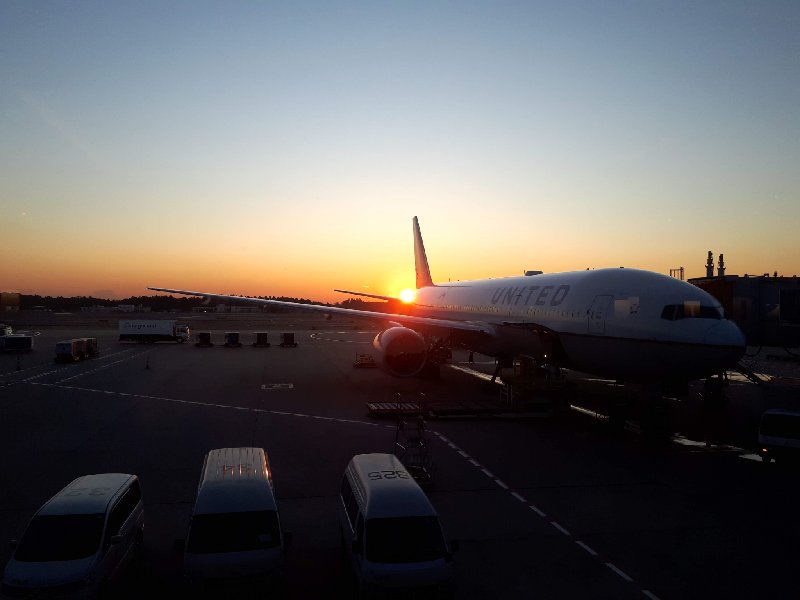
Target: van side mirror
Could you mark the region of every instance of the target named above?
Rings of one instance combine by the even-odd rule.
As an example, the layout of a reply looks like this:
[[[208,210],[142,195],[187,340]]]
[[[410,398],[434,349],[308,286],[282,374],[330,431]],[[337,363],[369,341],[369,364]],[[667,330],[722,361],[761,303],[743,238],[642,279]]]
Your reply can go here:
[[[9,549],[13,551],[17,548],[19,544],[19,540],[15,539],[11,539],[9,542]]]
[[[174,540],[173,545],[173,550],[176,552],[182,553],[184,552],[185,544],[186,540],[184,539],[178,538]]]
[[[124,539],[122,535],[117,534],[110,537],[109,541],[110,545],[115,545],[121,543]]]
[[[352,552],[355,554],[361,554],[363,551],[363,545],[361,541],[359,540],[354,540],[352,543]]]

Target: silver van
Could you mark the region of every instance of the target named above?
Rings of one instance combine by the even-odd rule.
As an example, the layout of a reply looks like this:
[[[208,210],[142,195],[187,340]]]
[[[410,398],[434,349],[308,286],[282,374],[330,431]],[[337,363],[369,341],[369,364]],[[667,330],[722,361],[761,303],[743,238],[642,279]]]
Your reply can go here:
[[[456,543],[447,544],[436,511],[426,495],[394,454],[356,454],[348,464],[341,482],[340,497],[340,532],[343,548],[350,560],[362,595],[377,591],[395,588],[434,588],[447,593],[452,577],[452,552],[456,550]]]
[[[198,583],[235,578],[258,578],[283,575],[285,538],[281,529],[271,473],[267,455],[262,448],[241,447],[210,450],[205,457],[184,549],[183,574],[188,583]]]
[[[90,598],[104,593],[111,584],[117,581],[143,544],[144,516],[141,488],[137,476],[118,473],[107,473],[82,476],[74,480],[44,504],[35,514],[18,542],[12,542],[16,548],[3,573],[2,592],[5,597],[12,598],[46,597],[51,598]]]
[[[791,457],[800,458],[800,411],[787,409],[768,409],[762,415],[758,432],[759,454],[765,463],[785,457]]]

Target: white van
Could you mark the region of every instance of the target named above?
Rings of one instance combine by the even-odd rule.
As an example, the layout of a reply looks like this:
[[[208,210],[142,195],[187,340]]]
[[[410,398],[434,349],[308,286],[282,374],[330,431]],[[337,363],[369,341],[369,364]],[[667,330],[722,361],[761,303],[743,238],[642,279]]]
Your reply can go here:
[[[284,535],[281,529],[268,459],[263,448],[242,447],[210,450],[205,458],[184,549],[183,573],[188,583],[197,583],[234,578],[265,578],[284,573]]]
[[[74,480],[42,506],[33,517],[19,542],[14,542],[15,550],[4,571],[2,585],[3,596],[11,598],[45,597],[50,598],[90,598],[104,593],[110,584],[117,581],[143,543],[144,515],[141,490],[138,478],[131,474],[108,473],[83,476]]]
[[[780,457],[794,456],[800,458],[800,411],[787,409],[769,409],[762,414],[758,433],[759,453],[763,461],[767,463]]]
[[[343,549],[349,557],[356,575],[360,593],[396,588],[440,588],[447,592],[452,576],[452,551],[457,550],[455,541],[448,547],[436,511],[423,491],[394,454],[361,454],[353,457],[346,468],[341,484],[340,499],[340,531]]]

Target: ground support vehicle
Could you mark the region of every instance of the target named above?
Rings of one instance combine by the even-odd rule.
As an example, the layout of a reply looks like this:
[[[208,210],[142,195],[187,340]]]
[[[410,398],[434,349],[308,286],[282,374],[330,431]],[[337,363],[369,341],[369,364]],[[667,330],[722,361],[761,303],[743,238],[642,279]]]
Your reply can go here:
[[[0,336],[0,350],[7,352],[29,352],[33,350],[34,341],[32,336],[21,334],[9,334],[4,336]]]
[[[788,409],[768,409],[762,415],[758,432],[759,454],[765,463],[787,459],[800,459],[800,411]]]
[[[186,540],[176,540],[176,548],[183,551],[183,574],[187,584],[194,586],[224,581],[252,580],[263,584],[267,590],[275,584],[282,586],[285,566],[285,551],[291,536],[281,529],[271,472],[267,455],[262,448],[242,447],[214,449],[208,452],[205,458]],[[275,593],[267,593],[265,597],[272,597]]]
[[[10,598],[83,598],[106,597],[111,585],[117,582],[143,546],[144,512],[140,484],[137,475],[119,473],[104,473],[83,476],[74,480],[44,504],[32,518],[20,540],[12,543],[14,551],[4,570],[2,584],[2,596]]]
[[[84,358],[86,345],[85,341],[83,339],[76,338],[57,342],[55,346],[55,362],[73,362],[78,361]]]
[[[452,576],[452,559],[458,542],[447,543],[435,509],[424,492],[396,456],[389,454],[361,454],[353,457],[345,469],[341,484],[339,502],[340,535],[343,552],[352,566],[357,582],[360,597],[376,592],[431,592],[444,598],[449,593]]]
[[[189,340],[190,336],[190,330],[188,325],[178,323],[174,320],[127,320],[121,319],[119,322],[119,341],[135,341],[143,343],[154,343],[160,341],[173,341],[179,343],[183,343]]]

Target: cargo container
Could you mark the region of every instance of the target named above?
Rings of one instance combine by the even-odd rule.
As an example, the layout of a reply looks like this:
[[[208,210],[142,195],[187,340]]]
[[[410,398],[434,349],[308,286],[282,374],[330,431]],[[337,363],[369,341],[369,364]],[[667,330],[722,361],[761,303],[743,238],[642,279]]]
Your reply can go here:
[[[85,344],[85,357],[89,358],[93,358],[99,355],[98,343],[97,338],[93,337],[86,338],[82,338]]]
[[[80,339],[71,339],[57,342],[55,349],[55,360],[58,362],[74,362],[80,360],[83,356],[85,345]]]

